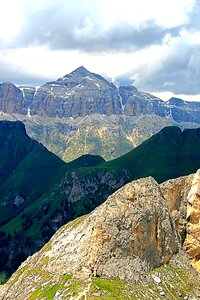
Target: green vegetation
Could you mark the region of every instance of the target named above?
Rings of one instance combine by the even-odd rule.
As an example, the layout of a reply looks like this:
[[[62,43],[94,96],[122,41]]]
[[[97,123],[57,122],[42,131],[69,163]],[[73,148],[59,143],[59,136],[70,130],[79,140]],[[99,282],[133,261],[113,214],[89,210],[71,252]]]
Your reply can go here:
[[[127,281],[116,278],[105,278],[99,277],[84,281],[72,276],[72,274],[67,274],[63,276],[60,276],[59,281],[55,282],[52,274],[45,272],[41,273],[41,271],[33,268],[29,265],[21,269],[16,272],[16,277],[8,283],[11,285],[22,276],[30,283],[31,281],[32,290],[28,295],[29,300],[39,299],[53,300],[56,294],[58,293],[62,299],[71,299],[71,297],[79,297],[79,299],[85,299],[85,294],[88,300],[93,300],[97,299],[106,300],[124,300],[128,299],[135,300],[156,300],[162,298],[161,291],[164,293],[164,299],[169,300],[174,300],[183,299],[187,294],[191,297],[197,297],[197,292],[200,287],[197,274],[193,272],[189,273],[187,267],[178,268],[171,264],[164,265],[145,274],[144,278],[136,282],[132,280]],[[153,276],[159,276],[162,282],[158,283],[154,282]],[[33,275],[37,275],[37,281],[32,281]]]
[[[135,179],[148,176],[153,176],[157,182],[162,182],[168,179],[190,174],[196,171],[200,166],[200,142],[199,135],[200,129],[189,129],[182,132],[178,127],[166,127],[136,148],[123,156],[114,160],[110,161],[105,164],[107,168],[122,168],[128,170],[131,175],[131,179]]]
[[[6,272],[0,272],[0,284],[4,284],[8,279],[8,276]]]

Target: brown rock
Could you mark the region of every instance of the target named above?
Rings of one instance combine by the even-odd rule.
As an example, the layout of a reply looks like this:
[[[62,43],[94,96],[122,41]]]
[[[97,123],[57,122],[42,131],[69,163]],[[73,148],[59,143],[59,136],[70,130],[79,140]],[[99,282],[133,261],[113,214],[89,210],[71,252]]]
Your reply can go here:
[[[200,170],[198,170],[193,179],[190,191],[189,191],[187,199],[187,233],[186,238],[184,242],[184,248],[187,252],[192,260],[193,263],[199,272],[200,270]]]
[[[177,229],[181,237],[183,243],[185,239],[186,235],[186,229],[187,201],[187,196],[191,187],[193,176],[194,175],[189,175],[191,176],[186,176],[174,179],[171,179],[161,184],[160,185],[161,191],[164,198],[166,199],[169,211],[171,214],[175,222],[176,226]]]
[[[192,263],[195,268],[200,272],[200,206],[200,169],[196,173],[196,174],[169,180],[165,182],[160,185],[162,193],[164,197],[167,201],[169,210],[176,224],[177,229],[181,237],[184,250],[188,253]]]

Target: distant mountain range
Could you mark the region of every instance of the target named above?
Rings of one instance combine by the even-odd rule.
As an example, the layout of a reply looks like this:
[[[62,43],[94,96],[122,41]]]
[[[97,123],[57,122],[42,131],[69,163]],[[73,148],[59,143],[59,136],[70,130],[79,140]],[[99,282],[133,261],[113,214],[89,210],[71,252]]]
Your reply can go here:
[[[0,151],[1,156],[0,165],[1,183],[0,192],[1,196],[0,203],[0,233],[1,237],[0,250],[0,270],[10,273],[29,255],[41,247],[61,225],[77,217],[87,213],[103,202],[111,194],[126,183],[135,179],[151,175],[159,182],[172,178],[193,173],[200,167],[200,129],[188,129],[182,132],[178,127],[167,127],[125,155],[112,161],[106,162],[99,156],[86,155],[69,163],[65,163],[37,142],[30,139],[27,135],[23,123],[5,121],[0,123]]]
[[[0,86],[0,110],[7,113],[14,113],[34,115],[63,118],[63,117],[72,118],[83,117],[93,114],[118,115],[135,116],[155,114],[161,117],[171,117],[174,121],[181,122],[189,122],[200,123],[200,103],[196,102],[187,102],[176,98],[172,98],[166,102],[150,94],[138,90],[133,86],[123,86],[117,87],[112,83],[109,82],[99,75],[90,72],[82,66],[71,73],[55,81],[49,82],[39,87],[16,87],[10,83],[2,83]]]
[[[17,87],[11,83],[4,83],[0,84],[0,119],[15,120],[22,120],[25,124],[29,135],[41,142],[49,149],[66,161],[72,160],[83,154],[89,153],[103,156],[107,160],[121,156],[157,132],[162,128],[169,125],[177,125],[182,128],[191,128],[198,127],[200,123],[200,102],[187,102],[176,98],[172,98],[166,102],[148,93],[140,91],[134,86],[117,86],[109,82],[99,75],[88,71],[83,66],[55,81],[50,82],[38,87],[29,87],[25,86]]]

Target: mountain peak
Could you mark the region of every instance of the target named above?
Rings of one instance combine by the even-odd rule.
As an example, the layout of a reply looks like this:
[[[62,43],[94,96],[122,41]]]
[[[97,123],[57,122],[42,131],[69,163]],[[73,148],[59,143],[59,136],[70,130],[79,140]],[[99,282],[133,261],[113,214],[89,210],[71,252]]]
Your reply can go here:
[[[82,76],[87,76],[88,74],[92,74],[83,66],[81,66],[79,67],[70,73],[71,74],[76,74]]]
[[[167,102],[169,105],[180,106],[184,106],[186,104],[184,100],[183,100],[179,98],[174,97],[170,98]]]
[[[71,79],[72,78],[77,77],[75,78],[79,77],[80,78],[88,76],[92,76],[93,73],[92,73],[85,68],[84,66],[81,66],[79,67],[70,73],[65,75],[57,80],[57,82],[65,82],[67,79],[67,81]]]

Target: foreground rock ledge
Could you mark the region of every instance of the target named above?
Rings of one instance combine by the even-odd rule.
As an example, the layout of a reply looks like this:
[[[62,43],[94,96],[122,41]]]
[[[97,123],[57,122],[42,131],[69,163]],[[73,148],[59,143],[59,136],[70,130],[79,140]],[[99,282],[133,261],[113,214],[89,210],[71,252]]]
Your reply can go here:
[[[199,178],[199,171],[193,181],[193,175],[186,177],[169,181],[159,186],[154,179],[150,177],[131,182],[120,189],[112,195],[101,205],[88,215],[79,218],[63,226],[52,238],[48,244],[37,253],[27,259],[13,275],[5,286],[0,287],[0,299],[13,299],[14,294],[16,299],[41,299],[33,295],[40,292],[38,289],[50,288],[52,283],[59,285],[61,279],[71,274],[79,280],[90,280],[95,277],[114,278],[129,280],[141,277],[147,271],[168,262],[181,248],[181,244],[184,240],[181,236],[180,227],[181,218],[180,213],[181,209],[185,212],[187,208],[186,194],[192,189],[195,178]],[[179,214],[178,219],[173,216],[175,208]],[[171,198],[170,194],[173,195],[173,201],[169,202]],[[191,202],[195,204],[196,210],[196,200]],[[56,299],[66,299],[57,297]],[[173,192],[176,187],[176,193]]]

